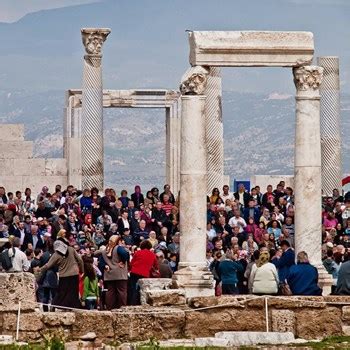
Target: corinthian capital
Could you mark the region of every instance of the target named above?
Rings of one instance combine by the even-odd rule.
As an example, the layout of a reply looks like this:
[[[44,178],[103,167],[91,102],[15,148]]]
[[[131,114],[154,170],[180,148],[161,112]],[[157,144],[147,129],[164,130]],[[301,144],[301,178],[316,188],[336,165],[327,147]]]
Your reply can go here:
[[[93,55],[102,56],[102,50],[103,42],[104,42],[111,31],[110,29],[106,28],[82,28],[81,31],[83,44],[88,55]]]
[[[293,68],[294,80],[295,86],[298,91],[314,91],[319,89],[322,81],[323,73],[323,68],[318,66],[304,66],[298,67]]]
[[[207,78],[209,71],[202,66],[196,66],[188,69],[183,76],[181,82],[180,87],[180,91],[182,95],[200,95],[204,94],[205,86],[206,88]]]

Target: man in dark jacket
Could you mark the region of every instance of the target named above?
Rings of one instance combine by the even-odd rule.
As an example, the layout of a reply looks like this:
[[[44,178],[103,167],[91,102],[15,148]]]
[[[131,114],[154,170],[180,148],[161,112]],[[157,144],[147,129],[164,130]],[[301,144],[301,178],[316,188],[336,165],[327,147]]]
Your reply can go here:
[[[340,268],[338,274],[337,284],[335,292],[336,295],[350,295],[350,260],[349,260],[345,262],[340,266]]]
[[[295,265],[290,268],[287,280],[293,295],[312,295],[317,296],[322,295],[322,289],[318,285],[318,273],[317,268],[311,265],[308,260],[308,256],[306,252],[302,251],[297,254],[297,265]]]
[[[252,198],[251,197],[248,203],[248,207],[244,208],[243,214],[244,220],[245,220],[247,224],[250,217],[254,218],[254,221],[257,225],[259,222],[259,218],[260,220],[261,213],[258,207],[255,206],[256,203],[254,199]]]
[[[251,196],[250,195],[247,191],[246,193],[245,187],[243,184],[239,184],[238,187],[238,191],[234,193],[234,196],[236,200],[239,200],[240,204],[244,207],[248,207],[248,203]]]
[[[272,260],[271,261],[276,267],[278,270],[279,279],[280,283],[284,283],[288,276],[290,268],[294,265],[295,265],[295,253],[290,246],[290,244],[287,240],[283,240],[280,244],[281,247],[283,252],[281,256],[280,257],[276,254]]]

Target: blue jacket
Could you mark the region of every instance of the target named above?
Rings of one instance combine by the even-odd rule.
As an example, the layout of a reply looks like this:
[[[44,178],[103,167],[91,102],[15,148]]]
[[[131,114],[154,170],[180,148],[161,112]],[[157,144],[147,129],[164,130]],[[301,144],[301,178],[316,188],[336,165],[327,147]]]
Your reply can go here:
[[[322,295],[322,289],[318,285],[318,272],[316,268],[309,263],[299,263],[290,268],[289,273],[287,280],[293,295]]]
[[[218,270],[220,278],[221,278],[222,284],[229,285],[236,285],[238,282],[237,272],[242,271],[243,271],[243,267],[240,263],[230,260],[227,259],[221,262],[220,262]]]
[[[253,217],[254,219],[254,221],[257,225],[259,222],[259,221],[261,214],[260,210],[256,207],[255,207],[251,209],[255,210],[254,211]],[[247,224],[250,216],[250,210],[251,208],[247,207],[248,208],[244,208],[243,213],[244,220],[245,220]]]
[[[271,262],[275,265],[278,270],[279,280],[282,284],[287,278],[289,273],[289,269],[294,265],[295,265],[295,252],[291,248],[283,252],[283,253],[280,259],[274,258]]]

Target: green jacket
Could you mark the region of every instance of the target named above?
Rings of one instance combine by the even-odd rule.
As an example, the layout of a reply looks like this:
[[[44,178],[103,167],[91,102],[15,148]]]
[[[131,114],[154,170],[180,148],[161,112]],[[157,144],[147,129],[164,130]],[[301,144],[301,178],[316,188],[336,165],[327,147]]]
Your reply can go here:
[[[85,277],[84,280],[84,287],[83,300],[85,300],[89,297],[99,297],[99,293],[98,280],[96,277],[95,280],[91,281],[90,280],[88,277]]]

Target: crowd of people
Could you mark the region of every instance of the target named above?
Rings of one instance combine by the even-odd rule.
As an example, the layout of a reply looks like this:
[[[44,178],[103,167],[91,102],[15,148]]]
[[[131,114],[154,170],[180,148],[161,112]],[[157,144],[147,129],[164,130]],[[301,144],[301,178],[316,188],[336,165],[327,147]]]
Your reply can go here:
[[[101,196],[96,188],[80,191],[72,186],[63,189],[58,185],[50,192],[46,185],[38,195],[34,197],[29,187],[23,192],[7,193],[4,187],[0,187],[0,237],[3,244],[0,257],[3,271],[13,272],[30,271],[35,275],[37,286],[37,299],[46,311],[52,305],[76,308],[99,309],[112,309],[127,305],[136,305],[140,303],[139,278],[169,278],[177,271],[181,246],[179,227],[180,196],[174,196],[169,185],[165,185],[162,192],[155,187],[143,194],[139,185],[130,196],[126,190],[122,190],[119,195],[110,187]],[[318,270],[309,263],[307,253],[303,251],[294,256],[294,203],[293,190],[282,181],[274,188],[270,184],[263,194],[258,186],[247,191],[242,183],[234,194],[226,184],[221,190],[214,188],[211,195],[207,197],[207,268],[213,273],[216,294],[299,295],[321,295],[322,290],[318,287]],[[333,278],[335,294],[350,295],[350,192],[343,196],[335,189],[332,197],[325,197],[320,212],[323,224],[320,234],[324,267]]]

